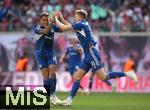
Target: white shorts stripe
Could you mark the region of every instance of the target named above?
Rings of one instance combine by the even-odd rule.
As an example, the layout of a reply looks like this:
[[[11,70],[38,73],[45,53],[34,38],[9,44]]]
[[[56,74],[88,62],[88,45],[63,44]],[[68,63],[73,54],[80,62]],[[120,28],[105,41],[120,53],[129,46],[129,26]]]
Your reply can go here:
[[[99,62],[94,53],[92,49],[93,48],[88,49],[90,50],[90,53],[94,60],[97,66],[98,64],[99,66]]]

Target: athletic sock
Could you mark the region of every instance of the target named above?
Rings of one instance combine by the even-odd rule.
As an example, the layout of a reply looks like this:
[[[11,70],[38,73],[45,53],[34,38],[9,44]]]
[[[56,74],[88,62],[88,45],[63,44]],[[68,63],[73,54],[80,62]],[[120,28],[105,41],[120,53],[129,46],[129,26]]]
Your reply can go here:
[[[44,79],[44,88],[46,89],[48,97],[49,95],[50,97],[50,84],[49,79]]]
[[[50,78],[49,80],[50,84],[50,95],[54,95],[55,93],[56,88],[56,84],[57,80],[55,79]]]
[[[93,79],[90,79],[88,89],[91,90],[93,83]]]
[[[110,72],[107,76],[107,80],[115,78],[123,77],[126,76],[126,73],[122,72]]]
[[[68,97],[73,98],[75,96],[79,88],[80,84],[81,83],[77,80],[75,80],[73,85],[72,88],[71,93],[70,91],[70,96]]]
[[[112,87],[112,85],[110,81],[106,80],[104,82],[108,85]]]

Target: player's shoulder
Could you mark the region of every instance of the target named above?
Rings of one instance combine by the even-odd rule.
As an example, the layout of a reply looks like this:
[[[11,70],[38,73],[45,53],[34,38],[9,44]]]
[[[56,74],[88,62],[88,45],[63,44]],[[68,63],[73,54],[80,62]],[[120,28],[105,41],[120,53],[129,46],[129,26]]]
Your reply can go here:
[[[88,21],[84,20],[81,20],[80,23],[82,25],[89,25]]]
[[[82,20],[76,23],[80,26],[80,27],[85,28],[89,27],[89,25],[88,21],[84,20]]]
[[[33,30],[34,33],[38,33],[38,31],[42,28],[40,27],[42,26],[38,25],[34,27]]]
[[[33,29],[34,30],[42,27],[40,25],[36,25]]]

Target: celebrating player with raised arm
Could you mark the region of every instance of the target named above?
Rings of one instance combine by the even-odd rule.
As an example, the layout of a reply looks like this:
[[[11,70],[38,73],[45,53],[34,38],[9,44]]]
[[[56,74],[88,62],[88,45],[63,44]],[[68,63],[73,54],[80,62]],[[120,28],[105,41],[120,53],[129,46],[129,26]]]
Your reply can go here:
[[[95,47],[96,43],[93,38],[93,36],[90,25],[89,24],[86,20],[87,16],[87,12],[84,10],[76,10],[75,13],[75,23],[73,24],[68,23],[63,17],[61,13],[59,13],[59,16],[55,16],[55,22],[58,27],[60,27],[61,30],[64,31],[68,30],[75,31],[79,40],[84,51],[85,56],[77,72],[74,77],[74,81],[75,80],[71,90],[70,95],[67,99],[61,102],[60,104],[67,106],[71,105],[72,104],[72,100],[76,93],[79,88],[80,84],[80,81],[85,74],[86,73],[91,69],[99,78],[100,79],[104,81],[107,80],[115,78],[122,77],[126,76],[134,80],[136,84],[138,81],[137,77],[134,72],[135,71],[130,71],[125,73],[123,72],[110,72],[107,76],[104,70],[101,62],[101,58],[98,51]],[[59,19],[57,18],[59,17]],[[60,21],[58,20],[60,19]]]
[[[55,93],[56,85],[56,65],[57,63],[55,51],[53,44],[54,36],[54,32],[60,32],[60,28],[55,25],[54,24],[54,17],[56,14],[57,13],[53,13],[53,20],[52,18],[50,23],[49,20],[49,14],[46,12],[42,12],[40,16],[40,22],[38,26],[34,28],[34,38],[36,43],[36,47],[35,56],[37,60],[38,64],[44,78],[44,86],[47,92],[48,96],[50,96],[50,101],[55,105],[61,101],[56,97]]]

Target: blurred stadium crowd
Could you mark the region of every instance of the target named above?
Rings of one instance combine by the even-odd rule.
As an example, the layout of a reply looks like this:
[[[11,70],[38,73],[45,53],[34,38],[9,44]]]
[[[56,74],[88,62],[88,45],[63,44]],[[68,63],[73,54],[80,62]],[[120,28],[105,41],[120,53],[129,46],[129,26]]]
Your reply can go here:
[[[33,39],[31,39],[31,32],[32,28],[38,23],[39,19],[39,15],[42,11],[46,11],[50,13],[50,15],[53,10],[57,11],[61,11],[66,19],[70,22],[74,22],[73,18],[75,9],[83,8],[87,10],[89,15],[88,20],[92,26],[92,30],[94,29],[98,31],[113,32],[131,32],[129,31],[135,32],[150,31],[150,0],[0,0],[0,32],[4,32],[4,35],[0,34],[0,60],[1,58],[0,65],[0,71],[15,71],[15,65],[19,57],[25,52],[29,55],[29,60],[30,66],[29,70],[37,70],[38,68],[36,61],[34,57],[34,44]],[[129,55],[133,52],[136,57],[136,68],[138,73],[150,73],[150,38],[147,36],[140,37],[136,36],[137,37],[130,37],[108,36],[100,37],[99,35],[95,35],[99,38],[97,40],[103,50],[101,50],[102,58],[107,70],[116,70],[121,71],[125,62]],[[57,54],[58,59],[65,51],[68,44],[68,40],[65,36],[72,36],[67,34],[61,34],[55,37],[55,41],[54,42]],[[12,32],[9,41],[7,35],[10,34],[6,32]],[[58,65],[60,70],[62,65]],[[19,35],[15,33],[20,32]],[[25,33],[29,33],[30,35],[27,35]]]
[[[148,0],[0,0],[0,31],[28,31],[32,29],[34,25],[38,23],[38,17],[42,10],[43,11],[47,11],[51,14],[53,10],[62,12],[67,20],[71,22],[73,22],[74,9],[83,8],[87,10],[89,14],[88,20],[89,20],[93,27],[100,30],[101,31],[111,31],[116,32],[125,31],[123,32],[130,31],[149,31],[150,29],[150,1]]]

